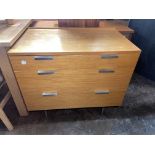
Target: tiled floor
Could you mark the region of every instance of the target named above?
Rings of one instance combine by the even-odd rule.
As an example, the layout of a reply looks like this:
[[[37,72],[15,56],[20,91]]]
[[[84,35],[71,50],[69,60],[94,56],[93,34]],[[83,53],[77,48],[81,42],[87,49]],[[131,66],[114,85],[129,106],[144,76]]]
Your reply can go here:
[[[56,110],[46,111],[30,112],[29,117],[19,117],[19,116],[11,98],[9,105],[5,109],[13,124],[15,129],[9,133],[2,123],[0,123],[0,134],[32,134],[155,134],[155,83],[140,76],[135,74],[132,80],[124,100],[124,104],[122,107],[104,108],[101,114],[101,108],[80,109],[64,110]]]

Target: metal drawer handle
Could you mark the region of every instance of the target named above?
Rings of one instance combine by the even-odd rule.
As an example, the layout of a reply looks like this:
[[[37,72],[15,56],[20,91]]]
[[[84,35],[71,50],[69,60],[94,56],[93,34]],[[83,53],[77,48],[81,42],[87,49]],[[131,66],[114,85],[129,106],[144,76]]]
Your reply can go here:
[[[108,90],[98,90],[94,92],[97,94],[109,94],[111,92]]]
[[[56,92],[44,92],[43,91],[42,96],[57,96],[59,94]]]
[[[111,59],[120,57],[116,54],[105,54],[101,55],[101,58],[104,59]]]
[[[52,56],[34,56],[34,60],[53,60],[55,58]]]
[[[114,73],[115,71],[111,69],[99,69],[99,73]]]
[[[56,72],[52,70],[38,70],[37,73],[39,75],[43,75],[54,74]]]

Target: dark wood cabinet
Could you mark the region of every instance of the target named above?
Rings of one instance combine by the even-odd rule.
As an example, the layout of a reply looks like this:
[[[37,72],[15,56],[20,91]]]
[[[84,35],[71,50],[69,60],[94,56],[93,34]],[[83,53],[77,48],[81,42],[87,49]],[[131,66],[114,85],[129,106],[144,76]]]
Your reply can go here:
[[[97,19],[59,19],[58,22],[59,27],[98,27],[99,25],[99,20]]]

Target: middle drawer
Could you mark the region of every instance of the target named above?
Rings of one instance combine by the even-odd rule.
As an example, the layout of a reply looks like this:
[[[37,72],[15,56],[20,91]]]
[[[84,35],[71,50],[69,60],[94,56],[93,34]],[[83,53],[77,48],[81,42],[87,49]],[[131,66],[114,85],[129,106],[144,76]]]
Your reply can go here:
[[[17,80],[21,89],[31,88],[34,89],[34,88],[39,89],[43,87],[46,88],[53,88],[51,89],[63,88],[74,87],[72,88],[83,87],[88,87],[98,88],[102,87],[111,89],[116,90],[126,90],[127,85],[128,87],[128,82],[130,78],[132,71],[133,70],[129,67],[124,67],[126,68],[104,68],[96,70],[97,69],[88,69],[68,70],[40,70],[20,71],[15,71],[15,74],[17,78]],[[44,74],[44,72],[48,72],[51,71],[51,74]]]

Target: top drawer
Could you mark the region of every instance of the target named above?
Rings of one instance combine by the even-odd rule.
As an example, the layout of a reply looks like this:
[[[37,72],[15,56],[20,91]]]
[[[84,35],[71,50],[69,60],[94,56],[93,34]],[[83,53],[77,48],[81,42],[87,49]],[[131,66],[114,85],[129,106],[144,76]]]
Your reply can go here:
[[[28,70],[45,69],[83,69],[87,68],[88,69],[104,67],[123,67],[132,66],[134,67],[139,55],[139,53],[121,54],[117,54],[113,53],[115,54],[104,54],[76,55],[50,56],[52,55],[46,56],[10,56],[10,59],[14,70],[17,71],[24,70],[24,71]]]

